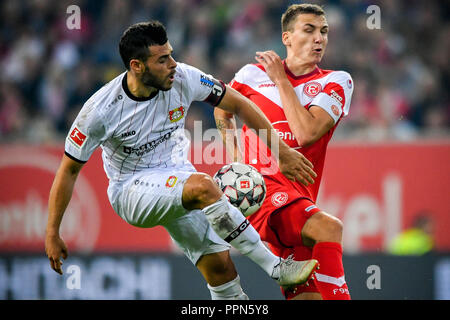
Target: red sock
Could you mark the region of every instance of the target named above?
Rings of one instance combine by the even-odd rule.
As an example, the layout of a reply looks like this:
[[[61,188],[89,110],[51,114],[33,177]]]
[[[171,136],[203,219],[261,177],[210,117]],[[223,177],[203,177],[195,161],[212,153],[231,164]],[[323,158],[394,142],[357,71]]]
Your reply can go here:
[[[351,300],[347,285],[345,281],[343,264],[342,261],[342,247],[339,243],[333,242],[319,242],[313,247],[312,258],[319,261],[320,267],[315,276],[315,284],[322,296],[323,300]]]

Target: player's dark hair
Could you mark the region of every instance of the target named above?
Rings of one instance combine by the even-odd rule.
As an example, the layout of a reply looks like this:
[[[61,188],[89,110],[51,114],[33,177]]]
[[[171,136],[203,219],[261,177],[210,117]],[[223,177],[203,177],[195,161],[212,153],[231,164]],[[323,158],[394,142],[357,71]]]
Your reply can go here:
[[[161,22],[154,20],[151,21],[138,23],[131,26],[123,33],[119,43],[119,51],[125,67],[129,70],[130,68],[130,61],[133,59],[138,59],[142,61],[146,61],[150,54],[148,47],[154,45],[164,45],[168,40],[166,31],[164,26]]]
[[[288,7],[284,14],[282,15],[281,22],[282,32],[291,31],[293,27],[293,22],[295,22],[296,17],[300,14],[314,14],[320,16],[325,14],[325,12],[321,6],[314,4],[305,3],[303,4],[294,4]]]

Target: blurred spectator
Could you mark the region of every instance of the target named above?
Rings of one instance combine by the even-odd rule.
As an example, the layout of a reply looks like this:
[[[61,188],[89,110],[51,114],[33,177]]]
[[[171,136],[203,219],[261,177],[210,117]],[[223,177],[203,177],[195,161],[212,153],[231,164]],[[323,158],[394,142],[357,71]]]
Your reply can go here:
[[[396,255],[422,255],[430,252],[433,248],[433,223],[431,217],[427,212],[423,212],[416,217],[411,228],[404,231],[397,236],[390,245],[389,252]]]
[[[0,3],[0,66],[2,70],[0,81],[0,141],[60,142],[83,103],[104,83],[124,70],[116,45],[124,29],[133,23],[156,18],[166,24],[176,60],[191,64],[229,83],[242,65],[254,62],[255,51],[272,49],[283,57],[285,53],[281,41],[280,14],[294,1],[266,0],[176,0],[158,1],[136,0],[101,0],[97,1],[77,0],[5,0]],[[322,1],[310,0],[324,6],[330,26],[330,42],[321,67],[325,69],[342,69],[351,73],[355,83],[354,96],[349,117],[336,130],[335,139],[372,141],[450,138],[449,66],[450,32],[448,1],[388,0],[367,1],[351,0],[338,0]],[[81,29],[69,30],[66,26],[68,5],[78,5],[81,10]],[[366,8],[371,4],[379,5],[381,12],[381,29],[368,29]],[[214,126],[207,108],[197,107],[194,118],[203,118],[207,126]],[[38,135],[30,134],[30,130],[43,130],[46,134]]]

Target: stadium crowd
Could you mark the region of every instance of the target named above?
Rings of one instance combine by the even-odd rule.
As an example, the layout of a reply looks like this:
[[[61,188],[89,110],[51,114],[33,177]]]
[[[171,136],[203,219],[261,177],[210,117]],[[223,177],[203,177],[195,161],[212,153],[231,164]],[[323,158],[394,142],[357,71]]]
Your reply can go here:
[[[273,49],[283,58],[285,54],[280,38],[280,15],[292,1],[270,0],[170,0],[161,1],[141,0],[102,0],[98,1],[78,0],[5,0],[0,3],[0,142],[61,143],[70,125],[84,102],[106,82],[124,70],[118,51],[118,41],[125,28],[135,22],[157,19],[166,24],[176,60],[191,64],[227,82],[231,81],[235,73],[245,64],[254,62],[255,51]],[[450,78],[449,53],[450,45],[449,2],[412,0],[382,1],[340,0],[310,2],[324,5],[330,27],[329,43],[321,68],[326,69],[342,69],[351,73],[356,84],[349,116],[336,131],[335,138],[360,141],[406,141],[429,138],[448,139],[450,135],[450,113],[449,84]],[[188,126],[192,128],[193,120],[204,120],[203,128],[214,127],[212,112],[199,102],[190,110]],[[71,15],[66,9],[73,4],[78,5],[81,13],[80,29],[69,29],[66,22]],[[372,4],[380,6],[380,29],[370,29],[367,24],[370,14],[365,11]]]

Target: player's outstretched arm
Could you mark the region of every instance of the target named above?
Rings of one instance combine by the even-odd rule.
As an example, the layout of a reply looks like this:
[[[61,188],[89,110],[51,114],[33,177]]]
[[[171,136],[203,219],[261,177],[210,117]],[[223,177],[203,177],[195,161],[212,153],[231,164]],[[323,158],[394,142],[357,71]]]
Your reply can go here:
[[[50,191],[48,207],[49,213],[46,231],[45,246],[45,250],[50,262],[51,268],[61,275],[62,271],[60,258],[62,257],[66,260],[68,253],[67,248],[64,242],[60,236],[59,231],[63,216],[72,196],[74,185],[83,164],[75,161],[64,155],[59,168],[58,169]]]
[[[221,136],[226,149],[227,153],[233,162],[242,162],[243,157],[239,147],[236,122],[234,115],[216,107],[214,110],[214,116],[217,128]]]
[[[267,145],[274,151],[272,146],[278,146],[279,156],[278,165],[282,173],[289,179],[293,181],[297,180],[306,186],[310,184],[314,183],[314,178],[318,176],[313,170],[313,166],[311,162],[300,153],[290,148],[278,135],[263,112],[251,101],[232,88],[228,86],[225,95],[217,107],[227,112],[237,116],[250,128],[255,130],[258,135],[261,129],[266,131]]]

